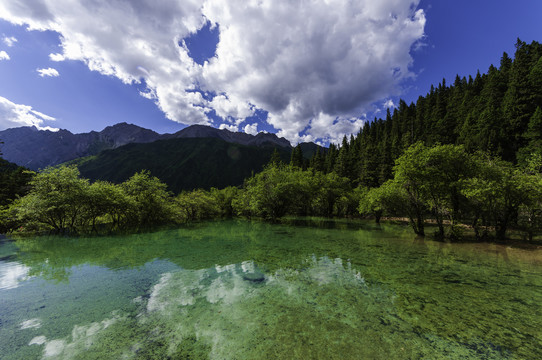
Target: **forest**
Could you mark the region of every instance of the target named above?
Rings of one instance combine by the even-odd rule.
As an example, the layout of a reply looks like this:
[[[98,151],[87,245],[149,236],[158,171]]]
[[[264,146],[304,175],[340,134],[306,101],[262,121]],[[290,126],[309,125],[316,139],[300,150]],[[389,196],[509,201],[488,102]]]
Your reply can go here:
[[[456,77],[451,86],[444,80],[410,106],[403,101],[392,111],[388,109],[386,117],[365,124],[358,134],[343,138],[342,144],[331,144],[326,151],[317,151],[309,160],[304,157],[300,146],[293,148],[289,164],[284,163],[276,152],[262,171],[247,178],[241,187],[199,189],[172,194],[164,183],[147,171],[138,172],[123,183],[84,180],[75,165],[61,166],[33,173],[5,162],[0,164],[0,179],[2,186],[0,219],[2,232],[43,232],[74,233],[140,229],[146,227],[206,219],[237,216],[275,221],[285,216],[372,217],[378,222],[383,217],[405,219],[417,235],[425,236],[429,225],[435,238],[457,240],[469,235],[479,240],[508,238],[511,229],[520,233],[524,239],[531,240],[542,232],[542,45],[536,42],[528,44],[518,39],[514,57],[503,54],[499,67],[490,66],[487,73],[466,77]]]

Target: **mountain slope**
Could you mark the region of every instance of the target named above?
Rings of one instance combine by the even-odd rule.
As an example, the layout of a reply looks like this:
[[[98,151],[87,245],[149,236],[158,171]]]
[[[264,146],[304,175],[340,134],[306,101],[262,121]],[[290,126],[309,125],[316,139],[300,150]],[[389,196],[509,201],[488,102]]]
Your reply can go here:
[[[159,140],[152,143],[138,144],[134,143],[110,150],[106,150],[97,155],[75,161],[78,165],[82,176],[94,180],[105,180],[117,183],[125,181],[136,172],[146,169],[168,185],[169,189],[176,193],[185,190],[214,187],[221,188],[232,185],[241,185],[244,179],[250,176],[254,172],[259,172],[269,160],[274,150],[274,147],[257,147],[231,143],[215,138],[178,138],[176,139]],[[285,162],[289,160],[290,154],[290,149],[276,147],[281,157]]]
[[[1,149],[5,160],[36,170],[68,161],[80,157],[96,154],[105,149],[115,148],[130,143],[138,142],[143,143],[155,141],[160,138],[159,134],[151,130],[145,129],[131,124],[121,123],[106,128],[99,132],[93,131],[89,133],[74,134],[66,130],[60,130],[56,132],[39,130],[34,127],[24,127],[8,129],[0,132],[0,138],[4,143]]]

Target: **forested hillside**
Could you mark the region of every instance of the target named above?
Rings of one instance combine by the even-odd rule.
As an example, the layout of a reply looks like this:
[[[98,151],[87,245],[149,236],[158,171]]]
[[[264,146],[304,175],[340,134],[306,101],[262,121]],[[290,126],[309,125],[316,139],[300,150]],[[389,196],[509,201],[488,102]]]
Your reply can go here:
[[[242,185],[244,179],[261,170],[271,157],[275,147],[267,146],[262,147],[248,146],[226,142],[216,138],[180,138],[176,139],[161,140],[145,144],[129,144],[116,149],[104,151],[95,156],[81,159],[75,161],[83,177],[93,180],[102,180],[117,183],[124,182],[135,173],[147,169],[151,174],[167,184],[170,191],[178,193],[182,190],[190,190],[199,188],[208,189],[212,187],[221,188],[233,185],[238,186]],[[276,147],[284,161],[290,157],[288,148]]]
[[[326,156],[317,153],[309,163],[312,168],[348,177],[355,183],[370,187],[376,187],[392,177],[392,170],[396,159],[411,145],[421,141],[427,146],[438,144],[462,144],[468,152],[481,151],[515,164],[525,165],[528,157],[533,153],[542,154],[542,45],[537,42],[528,44],[518,39],[514,60],[504,52],[499,67],[491,65],[486,73],[462,78],[457,75],[451,85],[444,79],[437,87],[432,86],[428,94],[419,97],[416,103],[408,104],[402,100],[392,113],[388,110],[386,119],[377,119],[365,125],[358,135],[344,138],[341,145],[331,145]]]

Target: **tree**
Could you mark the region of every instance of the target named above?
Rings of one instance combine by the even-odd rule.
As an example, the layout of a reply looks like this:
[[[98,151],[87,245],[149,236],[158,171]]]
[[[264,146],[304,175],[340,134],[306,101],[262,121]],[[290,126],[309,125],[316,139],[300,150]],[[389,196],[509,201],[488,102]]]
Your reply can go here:
[[[291,156],[290,165],[293,167],[297,167],[301,169],[305,168],[304,167],[304,159],[302,151],[300,145],[298,145],[292,149]]]
[[[313,210],[313,214],[316,215],[330,217],[336,213],[336,205],[339,199],[345,196],[351,190],[350,181],[348,178],[342,177],[333,172],[325,174],[316,171],[313,175],[314,181],[314,191],[312,195],[311,204]]]
[[[510,163],[485,157],[479,157],[476,162],[477,173],[471,178],[464,180],[461,192],[469,201],[471,206],[474,210],[474,218],[472,222],[477,237],[480,237],[479,230],[479,220],[482,219],[482,226],[486,227],[486,232],[488,224],[494,225],[497,239],[504,239],[509,225],[517,215],[519,207],[527,200],[527,194],[523,192],[522,185],[523,180],[521,172],[514,169]]]
[[[407,205],[409,219],[415,233],[421,236],[425,236],[424,226],[426,206],[426,200],[425,177],[422,156],[426,149],[423,143],[418,143],[408,148],[405,152],[396,162],[394,169],[394,181],[406,194]]]
[[[233,203],[238,194],[239,190],[238,188],[231,186],[221,189],[211,188],[210,193],[220,212],[221,216],[231,218],[234,214],[234,210]]]
[[[127,212],[127,221],[133,225],[146,226],[169,223],[175,220],[174,210],[171,200],[171,195],[167,190],[167,185],[163,183],[156,177],[152,177],[149,171],[143,170],[134,175],[121,185],[124,192],[129,198],[132,206]]]
[[[403,215],[411,213],[410,209],[408,207],[409,202],[407,193],[400,185],[400,184],[393,180],[389,180],[377,188],[367,189],[361,195],[358,208],[359,213],[363,215],[374,215],[376,223],[380,223],[380,218],[384,215]],[[415,217],[409,215],[409,220],[411,225],[417,234],[418,234],[419,225],[415,221]]]
[[[135,205],[124,192],[121,186],[102,181],[96,181],[89,186],[85,198],[85,202],[86,216],[90,224],[92,231],[98,232],[96,227],[101,217],[100,223],[110,223],[112,228],[118,227],[122,227],[126,215]]]
[[[464,179],[472,177],[475,165],[471,157],[465,150],[463,146],[451,145],[438,145],[428,148],[419,143],[406,150],[404,154],[396,161],[394,180],[403,187],[409,196],[409,200],[415,213],[416,218],[422,218],[424,209],[429,210],[435,219],[439,228],[438,237],[445,237],[444,220],[448,219],[453,227],[459,219],[461,206],[465,199],[461,192],[461,188]],[[416,221],[419,225],[422,221]]]
[[[273,166],[277,166],[281,164],[282,164],[282,160],[278,151],[277,148],[274,148],[274,150],[272,154],[268,164]]]
[[[325,166],[324,159],[325,153],[323,156],[321,152],[320,153],[320,148],[319,146],[316,150],[315,154],[313,156],[310,161],[310,168],[314,169],[316,171],[322,172],[325,170]]]
[[[517,176],[518,186],[518,190],[525,196],[518,210],[518,217],[517,221],[520,228],[526,232],[529,241],[532,241],[534,234],[542,230],[542,176],[539,172],[535,174],[522,174]]]
[[[23,196],[30,190],[29,182],[34,175],[34,173],[23,167],[18,166],[5,160],[0,157],[0,208],[9,205],[12,201],[18,197]]]
[[[48,168],[36,175],[30,182],[32,188],[26,196],[15,201],[13,206],[18,218],[22,223],[29,222],[35,222],[46,226],[56,232],[63,233],[67,231],[71,231],[76,232],[80,224],[84,222],[84,212],[86,205],[86,193],[89,185],[88,180],[79,178],[79,172],[76,166],[63,166],[56,168]]]
[[[182,219],[186,221],[192,221],[206,219],[215,217],[220,213],[220,209],[215,197],[213,197],[212,193],[199,189],[197,190],[181,192],[175,199],[177,205],[180,210]]]
[[[285,166],[267,166],[263,171],[246,180],[244,190],[240,195],[245,198],[236,202],[238,213],[248,213],[252,216],[260,217],[274,221],[287,214],[295,194],[294,186],[290,180],[290,171]]]

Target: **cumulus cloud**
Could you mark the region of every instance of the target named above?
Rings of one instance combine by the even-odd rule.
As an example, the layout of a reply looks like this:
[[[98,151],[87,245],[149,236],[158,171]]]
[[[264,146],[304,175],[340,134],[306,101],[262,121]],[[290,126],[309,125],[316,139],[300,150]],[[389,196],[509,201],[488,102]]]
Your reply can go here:
[[[10,56],[4,51],[0,51],[0,61],[3,60],[10,60]]]
[[[311,121],[310,125],[314,133],[321,134],[325,133],[328,137],[321,137],[323,136],[316,137],[313,135],[309,138],[305,138],[304,141],[315,141],[322,138],[333,143],[340,143],[344,135],[347,134],[357,133],[363,126],[365,121],[363,119],[355,118],[334,117],[323,113],[321,113]]]
[[[232,132],[237,132],[238,130],[238,125],[233,124],[229,124],[223,123],[219,125],[219,129],[222,130],[222,129],[226,129]]]
[[[29,105],[16,104],[5,98],[0,96],[0,131],[9,128],[25,126],[34,126],[39,129],[42,130],[58,131],[58,128],[54,128],[49,126],[43,126],[43,122],[54,121],[55,118],[47,115],[35,110]]]
[[[49,56],[50,60],[55,62],[64,61],[65,59],[64,55],[57,53],[50,53]]]
[[[207,82],[220,88],[226,93],[247,100],[258,107],[270,111],[269,122],[279,130],[279,136],[295,139],[304,129],[312,137],[333,137],[333,131],[327,131],[327,126],[312,127],[311,122],[319,124],[326,119],[328,126],[333,126],[338,115],[341,129],[350,131],[359,127],[359,120],[350,120],[352,116],[379,99],[399,91],[398,86],[401,80],[411,75],[408,69],[412,61],[410,54],[410,46],[422,37],[425,20],[423,11],[414,9],[417,2],[396,0],[382,1],[334,1],[307,3],[293,2],[286,5],[270,1],[249,2],[209,0],[204,5],[204,14],[211,21],[220,25],[220,39],[216,55],[203,70]]]
[[[239,99],[232,99],[224,95],[217,95],[209,102],[209,106],[214,109],[217,115],[224,119],[232,118],[235,119],[244,119],[254,114],[253,108],[247,103]]]
[[[49,77],[57,77],[59,76],[59,72],[56,69],[52,68],[44,68],[42,69],[38,69],[36,70],[42,78],[46,76]]]
[[[14,37],[12,37],[4,36],[2,40],[8,47],[12,47],[18,40]]]
[[[256,123],[252,123],[254,124],[247,124],[244,128],[244,132],[251,135],[257,135],[258,133],[258,124]]]
[[[189,0],[185,1],[167,0],[152,4],[141,1],[120,0],[113,2],[75,2],[68,0],[37,0],[30,4],[21,0],[0,3],[0,17],[15,24],[27,25],[29,29],[57,31],[63,52],[49,55],[52,61],[75,60],[84,62],[90,70],[118,78],[128,84],[144,81],[148,89],[140,93],[154,101],[169,119],[186,124],[210,124],[207,114],[212,110],[230,126],[239,126],[239,122],[259,109],[269,112],[268,122],[292,142],[310,138],[334,139],[340,131],[355,132],[362,121],[359,115],[373,103],[399,93],[401,81],[410,76],[411,48],[423,35],[425,16],[423,10],[416,10],[419,0],[334,0],[307,2],[280,2],[272,0],[247,1],[243,0]],[[220,29],[216,55],[202,65],[194,62],[182,40],[195,33],[209,22]],[[214,98],[203,97],[199,90],[217,94]]]

